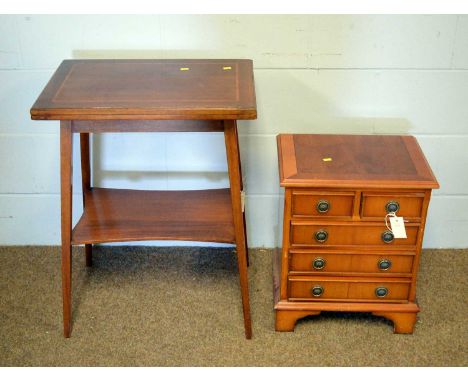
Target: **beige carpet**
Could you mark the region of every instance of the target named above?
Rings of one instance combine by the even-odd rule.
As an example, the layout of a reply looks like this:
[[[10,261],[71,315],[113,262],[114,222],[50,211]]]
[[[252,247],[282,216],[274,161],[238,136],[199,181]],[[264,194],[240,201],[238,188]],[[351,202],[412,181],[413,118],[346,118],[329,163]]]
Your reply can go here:
[[[95,249],[94,268],[85,269],[82,247],[74,251],[73,296],[73,331],[70,340],[62,337],[59,247],[0,247],[0,366],[102,365],[111,366],[362,366],[468,366],[467,294],[468,250],[426,250],[423,254],[418,284],[418,300],[422,309],[413,335],[394,335],[390,321],[362,313],[352,314],[329,313],[300,320],[294,333],[276,333],[274,329],[271,250],[251,250],[251,265],[249,269],[251,305],[253,324],[253,339],[245,341],[236,261],[232,249],[192,248],[103,247]]]

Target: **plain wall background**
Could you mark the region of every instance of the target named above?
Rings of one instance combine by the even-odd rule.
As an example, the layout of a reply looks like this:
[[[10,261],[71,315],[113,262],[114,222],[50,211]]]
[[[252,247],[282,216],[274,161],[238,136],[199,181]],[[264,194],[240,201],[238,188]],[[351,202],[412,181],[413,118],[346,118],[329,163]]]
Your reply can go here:
[[[248,58],[254,61],[258,114],[257,121],[239,121],[241,155],[247,195],[246,205],[249,246],[277,246],[283,193],[278,184],[277,161],[275,136],[279,133],[411,134],[416,136],[442,188],[433,193],[423,247],[468,247],[468,16],[446,15],[298,15],[222,15],[86,16],[2,15],[0,19],[0,245],[60,244],[59,153],[59,123],[55,121],[30,121],[29,109],[61,61],[72,58]],[[225,188],[228,184],[223,135],[217,133],[110,134],[94,137],[94,185],[143,189]],[[75,222],[81,213],[80,181],[78,139],[75,139],[74,204]]]

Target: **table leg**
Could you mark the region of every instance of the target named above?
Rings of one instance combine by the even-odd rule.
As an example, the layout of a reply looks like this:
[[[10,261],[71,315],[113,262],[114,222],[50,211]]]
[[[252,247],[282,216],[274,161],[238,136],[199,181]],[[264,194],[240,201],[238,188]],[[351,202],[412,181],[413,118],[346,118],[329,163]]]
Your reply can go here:
[[[72,248],[71,244],[72,222],[72,144],[73,136],[70,121],[61,121],[60,130],[60,144],[61,198],[61,230],[62,252],[62,264],[61,268],[62,274],[63,314],[63,318],[64,336],[68,338],[71,332],[71,276],[72,266],[71,262]]]
[[[240,170],[239,149],[237,135],[237,126],[235,120],[226,120],[224,123],[224,130],[227,159],[230,183],[231,197],[237,254],[237,258],[240,278],[240,283],[243,307],[245,334],[246,338],[250,339],[252,335],[248,283],[247,258],[247,250],[245,228],[244,219],[241,204],[241,177]]]
[[[90,160],[90,152],[89,137],[89,133],[80,133],[80,147],[81,163],[82,181],[83,203],[83,208],[85,207],[86,199],[85,197],[86,191],[90,190],[91,186]],[[86,267],[92,266],[92,244],[85,244]]]
[[[246,228],[245,211],[242,211],[243,218],[244,236],[245,240],[246,256],[247,266],[249,266],[250,265],[248,249],[247,236]],[[243,182],[242,169],[240,157],[240,150],[238,150],[238,161],[239,167],[240,187],[241,191],[245,190],[244,189]],[[238,143],[238,132],[237,128],[235,129],[236,135],[236,140]]]

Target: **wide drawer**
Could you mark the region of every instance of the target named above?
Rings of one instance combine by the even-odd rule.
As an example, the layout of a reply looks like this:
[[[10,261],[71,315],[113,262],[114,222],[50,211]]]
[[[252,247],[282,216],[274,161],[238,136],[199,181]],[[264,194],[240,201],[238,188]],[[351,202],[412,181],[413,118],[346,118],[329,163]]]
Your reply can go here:
[[[406,255],[385,255],[363,254],[322,253],[315,251],[311,253],[298,250],[290,250],[289,268],[290,272],[307,273],[315,272],[326,273],[339,273],[343,272],[360,273],[376,273],[385,274],[404,273],[411,274],[414,256],[410,254]]]
[[[365,192],[362,194],[361,213],[361,219],[383,219],[387,213],[394,212],[399,216],[401,216],[408,220],[420,220],[422,214],[422,210],[424,198],[424,193],[404,193],[374,192]]]
[[[332,192],[310,191],[293,191],[292,198],[292,217],[305,217],[324,218],[328,217],[341,218],[351,218],[353,214],[353,211],[355,192]]]
[[[346,223],[333,222],[321,223],[323,222],[291,221],[291,246],[310,246],[319,247],[342,246],[368,245],[371,246],[385,246],[385,248],[396,247],[415,246],[417,241],[419,225],[415,223],[406,224],[407,239],[392,239],[391,233],[383,223],[372,223],[368,222]]]
[[[351,300],[385,302],[407,301],[411,284],[410,279],[398,278],[388,279],[335,278],[329,277],[325,278],[313,277],[304,278],[296,277],[290,277],[289,282],[288,295],[290,300],[303,300],[307,301],[332,300]]]

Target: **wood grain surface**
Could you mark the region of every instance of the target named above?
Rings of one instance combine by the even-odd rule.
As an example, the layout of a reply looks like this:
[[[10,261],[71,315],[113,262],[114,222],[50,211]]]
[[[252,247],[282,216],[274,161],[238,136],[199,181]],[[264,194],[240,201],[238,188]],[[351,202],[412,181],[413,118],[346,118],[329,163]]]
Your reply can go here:
[[[148,191],[93,188],[85,194],[86,203],[83,215],[73,230],[72,244],[85,244],[111,242],[145,240],[179,240],[235,243],[232,215],[230,190],[226,189],[187,191]]]
[[[251,60],[222,60],[218,59],[206,60],[195,60],[67,60],[63,61],[31,109],[31,119],[66,119],[79,120],[118,119],[122,120],[181,119],[256,119],[256,104],[253,77],[253,66]]]
[[[369,188],[373,187],[402,188],[438,188],[439,186],[415,138],[411,136],[359,135],[342,135],[287,134],[278,136],[278,141],[280,160],[280,184],[284,186],[307,187],[360,187]]]

